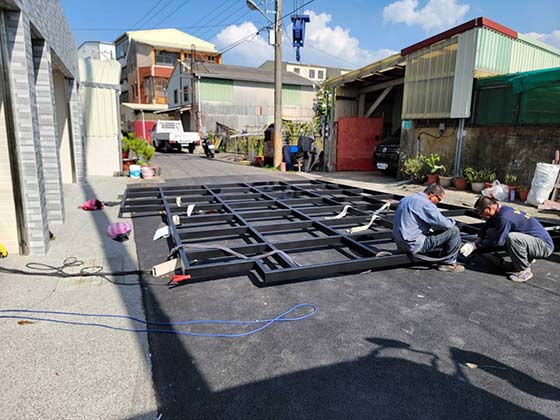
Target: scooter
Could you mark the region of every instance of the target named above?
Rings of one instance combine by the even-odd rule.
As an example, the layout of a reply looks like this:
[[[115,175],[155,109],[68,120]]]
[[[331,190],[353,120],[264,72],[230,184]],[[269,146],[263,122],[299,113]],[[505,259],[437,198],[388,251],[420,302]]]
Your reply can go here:
[[[202,140],[202,146],[205,154],[207,158],[214,158],[214,153],[213,148],[214,150],[214,145],[208,143],[208,138],[206,137],[205,136]]]

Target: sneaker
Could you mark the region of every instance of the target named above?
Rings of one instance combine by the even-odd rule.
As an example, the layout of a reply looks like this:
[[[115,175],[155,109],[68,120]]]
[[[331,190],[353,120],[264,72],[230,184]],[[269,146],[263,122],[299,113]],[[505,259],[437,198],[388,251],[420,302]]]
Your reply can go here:
[[[456,273],[465,271],[465,267],[462,265],[456,263],[454,264],[440,264],[435,268],[439,271],[446,272],[454,272]]]
[[[533,277],[533,274],[530,268],[525,269],[519,272],[513,273],[508,277],[509,279],[510,280],[514,282],[519,283],[525,282],[529,280]]]

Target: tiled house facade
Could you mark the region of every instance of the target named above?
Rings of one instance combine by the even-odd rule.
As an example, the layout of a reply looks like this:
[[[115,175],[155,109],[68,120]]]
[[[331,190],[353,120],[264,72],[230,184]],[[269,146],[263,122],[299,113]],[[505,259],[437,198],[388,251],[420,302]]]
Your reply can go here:
[[[78,65],[76,45],[58,0],[0,0],[0,70],[1,74],[0,91],[0,240],[10,251],[37,255],[46,253],[49,240],[49,225],[64,222],[63,183],[82,182],[85,174],[81,103],[78,88]]]

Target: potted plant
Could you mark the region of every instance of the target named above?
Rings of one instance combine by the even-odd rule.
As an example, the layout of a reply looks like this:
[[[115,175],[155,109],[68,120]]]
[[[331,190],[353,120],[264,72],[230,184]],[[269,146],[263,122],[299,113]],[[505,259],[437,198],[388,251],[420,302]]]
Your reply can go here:
[[[528,186],[524,185],[519,185],[521,186],[517,186],[517,193],[519,197],[519,198],[522,202],[526,202],[529,192],[530,188]]]
[[[418,182],[422,181],[425,175],[425,158],[423,155],[419,155],[415,158],[409,158],[404,161],[403,168],[403,172],[408,175],[409,175],[411,179]]]
[[[139,138],[134,137],[129,135],[128,144],[129,152],[133,152],[136,157],[136,165],[141,165],[142,176],[145,178],[149,178],[153,177],[155,173],[154,169],[150,167],[150,162],[153,157],[155,153],[155,148],[148,143],[145,139]]]
[[[439,182],[442,187],[447,188],[451,186],[453,181],[453,177],[451,176],[447,176],[448,174],[447,169],[443,164],[442,166],[441,164],[442,168],[440,171],[439,178]]]
[[[485,184],[485,188],[491,188],[493,185],[493,181],[496,180],[496,170],[494,169],[486,168],[482,170],[481,171],[481,176],[482,178],[480,182],[484,182]]]
[[[480,193],[484,188],[485,170],[476,170],[470,167],[465,169],[464,173],[467,180],[471,185],[471,190],[476,193]]]
[[[429,170],[427,182],[428,184],[437,183],[440,171],[445,168],[444,166],[439,164],[440,160],[439,154],[431,154],[425,158],[425,163]]]
[[[468,167],[463,170],[463,176],[459,176],[454,178],[454,180],[455,188],[460,191],[466,191],[468,186],[468,182],[466,178],[466,173],[467,173],[473,169],[470,167]]]
[[[507,185],[510,202],[515,200],[515,194],[517,178],[515,175],[510,174],[506,174],[505,178],[504,179],[504,183]]]

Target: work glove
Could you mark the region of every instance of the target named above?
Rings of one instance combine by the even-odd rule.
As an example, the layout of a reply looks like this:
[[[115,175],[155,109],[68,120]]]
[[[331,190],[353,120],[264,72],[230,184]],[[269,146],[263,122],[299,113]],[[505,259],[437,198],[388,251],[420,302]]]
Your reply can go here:
[[[464,257],[468,257],[473,251],[477,249],[477,244],[474,242],[468,242],[464,244],[463,244],[460,249],[459,251],[462,256]]]

